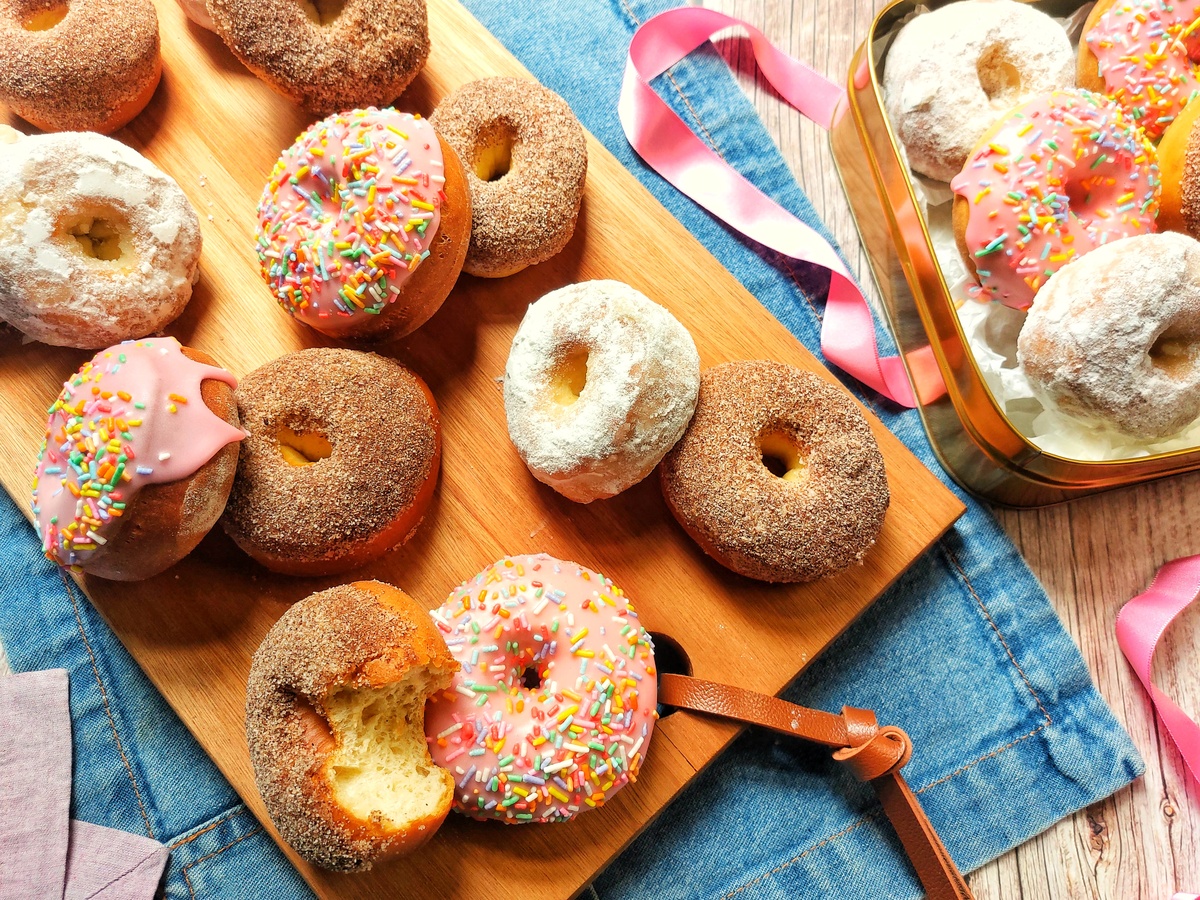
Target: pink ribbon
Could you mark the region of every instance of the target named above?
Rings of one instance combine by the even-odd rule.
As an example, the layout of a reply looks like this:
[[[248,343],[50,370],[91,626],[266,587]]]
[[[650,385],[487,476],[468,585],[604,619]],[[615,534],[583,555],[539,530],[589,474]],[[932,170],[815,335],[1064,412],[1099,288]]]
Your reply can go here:
[[[1200,595],[1200,556],[1192,556],[1169,561],[1159,570],[1149,588],[1129,601],[1119,613],[1116,624],[1116,633],[1119,646],[1148,693],[1169,735],[1179,750],[1188,771],[1200,783],[1200,727],[1176,704],[1151,682],[1152,662],[1157,645],[1169,624]]]
[[[773,47],[761,32],[745,22],[708,8],[683,7],[662,12],[641,25],[631,41],[619,104],[619,117],[630,144],[648,165],[706,210],[757,242],[791,258],[824,267],[831,272],[831,283],[821,331],[821,348],[826,358],[860,381],[901,405],[912,407],[917,402],[901,358],[879,356],[870,307],[833,247],[822,236],[770,199],[707,147],[650,87],[652,81],[724,28],[741,25],[748,33],[756,60],[766,79],[792,106],[827,130],[832,124],[845,92],[811,68]],[[917,395],[927,403],[946,391],[929,347],[908,355]]]

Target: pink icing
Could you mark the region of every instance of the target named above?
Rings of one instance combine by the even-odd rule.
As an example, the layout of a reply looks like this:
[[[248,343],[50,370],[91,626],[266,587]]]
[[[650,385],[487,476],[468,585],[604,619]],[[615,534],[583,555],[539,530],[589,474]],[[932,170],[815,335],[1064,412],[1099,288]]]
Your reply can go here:
[[[426,709],[425,729],[434,763],[450,770],[456,782],[454,809],[476,818],[512,822],[565,820],[586,808],[597,807],[637,776],[651,738],[656,718],[657,685],[652,644],[624,593],[607,578],[589,569],[542,554],[502,559],[456,589],[442,606],[431,614],[462,667],[449,690],[431,700]],[[526,687],[522,680],[530,668],[542,679],[539,688]]]
[[[1099,19],[1085,37],[1088,47],[1096,56],[1106,91],[1145,132],[1151,140],[1157,140],[1182,109],[1200,90],[1194,60],[1200,50],[1200,35],[1196,32],[1200,19],[1200,0],[1118,0]]]
[[[444,165],[438,136],[426,120],[390,109],[368,108],[335,115],[316,123],[285,151],[276,164],[259,205],[258,253],[263,275],[282,308],[323,333],[335,335],[360,322],[363,316],[377,315],[398,297],[405,281],[428,255],[439,226],[444,184]]]
[[[1111,100],[1080,90],[1051,92],[1015,109],[996,126],[987,142],[972,154],[962,172],[951,181],[951,189],[970,204],[965,243],[977,270],[981,296],[1018,309],[1028,308],[1041,284],[1066,263],[1113,239],[1154,231],[1161,189],[1155,148]]]
[[[49,411],[45,440],[33,483],[32,507],[46,557],[64,566],[86,566],[87,555],[105,543],[105,535],[120,518],[129,500],[146,484],[174,482],[192,475],[226,445],[242,439],[245,433],[214,414],[201,399],[201,382],[210,378],[236,387],[236,379],[228,371],[187,359],[178,341],[168,337],[126,342],[98,353],[68,381]]]

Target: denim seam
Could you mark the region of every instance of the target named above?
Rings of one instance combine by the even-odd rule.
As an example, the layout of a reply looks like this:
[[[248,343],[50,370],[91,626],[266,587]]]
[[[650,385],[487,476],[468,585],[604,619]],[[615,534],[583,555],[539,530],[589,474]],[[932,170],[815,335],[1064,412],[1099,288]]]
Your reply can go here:
[[[143,801],[142,795],[130,762],[125,752],[116,724],[105,687],[98,668],[94,652],[87,637],[80,612],[77,598],[70,581],[60,568],[59,573],[72,605],[80,636],[87,651],[94,677],[96,681],[116,745],[133,788],[140,812],[144,820],[149,838],[157,840],[154,830]]]
[[[790,859],[767,872],[721,896],[720,900],[728,900],[736,895],[769,877],[779,873],[824,846],[859,828],[869,821],[878,818],[878,813],[871,813],[863,816],[840,831],[828,836],[820,842],[806,849]]]
[[[1013,666],[1020,675],[1022,680],[1041,711],[1047,726],[1054,723],[1043,702],[1016,658],[1003,635],[991,616],[990,612],[973,586],[964,569],[951,549],[946,545],[945,541],[939,541],[939,547],[956,570],[1004,648]]]
[[[196,900],[196,893],[188,873],[189,869],[214,857],[224,852],[243,840],[256,835],[263,830],[261,824],[222,847],[184,866],[181,871],[188,888],[192,900]]]
[[[915,791],[916,794],[920,794],[953,778],[980,763],[988,759],[996,757],[1007,750],[1045,730],[1047,724],[1041,724],[1029,732],[990,752],[964,765],[952,772],[927,784]]]
[[[233,818],[247,812],[247,808],[243,804],[239,806],[211,823],[202,829],[192,834],[185,838],[179,839],[167,845],[172,850],[176,849],[185,845],[223,824]]]

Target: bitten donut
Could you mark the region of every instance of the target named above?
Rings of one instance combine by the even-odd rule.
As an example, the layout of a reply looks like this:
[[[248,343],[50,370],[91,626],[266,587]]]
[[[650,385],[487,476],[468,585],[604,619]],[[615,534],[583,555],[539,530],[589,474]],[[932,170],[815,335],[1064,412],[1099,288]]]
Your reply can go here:
[[[109,133],[127,124],[148,104],[162,75],[157,14],[151,0],[0,0],[0,99],[18,115],[44,131],[89,131]]]
[[[351,570],[406,542],[421,523],[434,493],[441,458],[441,430],[437,406],[426,384],[411,371],[385,357],[343,349],[315,348],[286,355],[245,376],[237,392],[237,404],[248,434],[243,443],[236,482],[222,525],[243,551],[271,570],[296,575],[325,575]]]
[[[884,72],[884,92],[886,112],[914,170],[941,181],[950,181],[960,170],[983,134],[1000,114],[1038,94],[1074,85],[1074,54],[1064,29],[1047,15],[1015,0],[962,0],[916,16],[903,27],[888,50]]]
[[[1040,287],[1065,264],[1112,240],[1154,231],[1161,189],[1156,150],[1116,104],[1100,95],[1081,90],[1052,92],[1015,109],[989,129],[961,173],[950,183],[954,194],[953,222],[958,248],[969,273],[977,279],[981,296],[1021,310],[1029,306]]]
[[[496,819],[509,824],[564,821],[587,809],[600,807],[625,785],[636,780],[647,753],[656,721],[657,683],[652,642],[627,597],[611,580],[585,567],[541,554],[502,559],[462,584],[432,616],[461,668],[447,689],[432,696],[426,709],[425,728],[433,762],[449,770],[456,785],[452,809],[477,819]]]
[[[309,863],[339,871],[363,871],[385,858],[414,850],[435,833],[449,811],[454,785],[450,773],[433,765],[425,744],[423,723],[426,698],[447,686],[458,666],[424,608],[398,589],[378,582],[358,582],[316,593],[293,605],[272,627],[253,656],[247,687],[246,735],[259,792],[280,835]]]
[[[646,477],[683,433],[694,411],[699,384],[699,356],[689,332],[665,309],[627,285],[614,281],[592,281],[560,288],[530,305],[512,344],[504,376],[505,409],[510,437],[534,476],[571,500],[585,503],[615,495]]]
[[[428,121],[390,109],[371,108],[333,115],[307,129],[277,162],[259,204],[258,256],[264,279],[281,308],[329,337],[400,338],[421,326],[438,310],[458,278],[470,240],[471,208],[464,175],[456,154],[440,139]]]
[[[1047,403],[1076,418],[1107,424],[1133,437],[1160,438],[1173,434],[1200,416],[1200,243],[1184,235],[1165,233],[1117,240],[1068,265],[1039,292],[1018,339],[1018,360],[1036,393]]]
[[[362,107],[390,105],[406,88],[426,62],[430,47],[425,0],[207,0],[207,11],[213,22],[213,29],[246,67],[277,92],[319,113]]]
[[[510,77],[495,77],[465,84],[442,101],[431,118],[435,126],[464,162],[471,197],[473,221],[470,246],[463,268],[468,274],[486,277],[504,277],[551,258],[564,248],[574,232],[583,197],[587,166],[587,148],[584,130],[563,99],[534,80]]]
[[[177,317],[189,302],[198,273],[202,240],[197,213],[175,181],[135,151],[112,139],[94,134],[68,133],[23,137],[4,148],[4,163],[0,168],[0,317],[32,338],[49,344],[94,349],[157,332]]]
[[[1098,0],[1085,22],[1078,53],[1078,84],[1086,89],[1107,94],[1121,106],[1129,118],[1140,126],[1151,140],[1159,139],[1166,128],[1200,90],[1200,76],[1190,55],[1195,49],[1195,31],[1200,18],[1200,2],[1196,0]]]
[[[218,520],[229,496],[237,463],[239,441],[243,438],[233,396],[234,377],[202,352],[181,346],[174,338],[156,338],[121,344],[100,352],[67,381],[51,408],[33,485],[32,509],[45,556],[53,562],[105,578],[124,581],[141,580],[159,573],[189,553]]]
[[[827,576],[861,561],[878,537],[890,499],[884,463],[867,421],[849,396],[816,376],[770,360],[724,363],[703,373],[696,413],[683,438],[662,462],[661,479],[664,496],[673,515],[703,550],[723,565],[747,577],[770,582],[804,582]]]

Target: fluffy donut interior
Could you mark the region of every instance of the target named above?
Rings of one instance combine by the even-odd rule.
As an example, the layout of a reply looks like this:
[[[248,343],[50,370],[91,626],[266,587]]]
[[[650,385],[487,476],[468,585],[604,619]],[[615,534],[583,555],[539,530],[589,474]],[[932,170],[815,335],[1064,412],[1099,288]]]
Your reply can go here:
[[[807,467],[805,456],[798,442],[789,435],[779,432],[767,432],[759,437],[759,449],[762,455],[763,465],[775,476],[785,481],[796,482],[802,481],[806,477]]]
[[[332,693],[324,704],[336,747],[328,759],[326,773],[335,801],[357,818],[402,827],[414,820],[436,815],[450,803],[454,783],[445,771],[433,765],[424,737],[424,710],[427,697],[440,688],[443,680],[415,670],[398,682],[379,688],[341,688]]]

